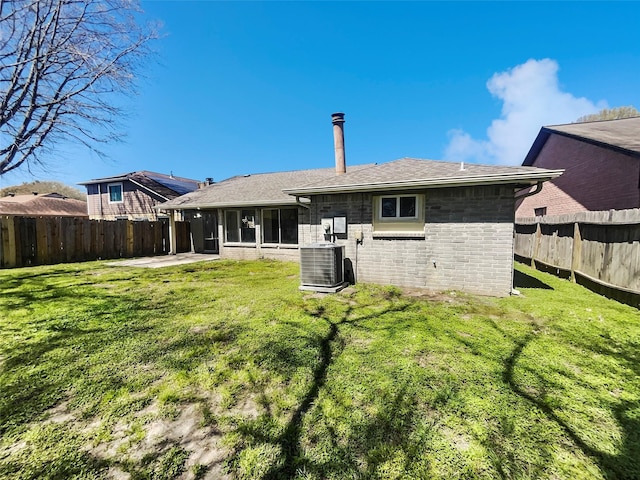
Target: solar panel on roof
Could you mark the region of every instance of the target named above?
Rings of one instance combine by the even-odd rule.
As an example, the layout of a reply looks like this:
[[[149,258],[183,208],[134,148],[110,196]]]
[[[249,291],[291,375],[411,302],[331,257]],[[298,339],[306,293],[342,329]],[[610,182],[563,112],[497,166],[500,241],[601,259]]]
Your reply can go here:
[[[151,173],[146,173],[146,176],[159,183],[182,195],[197,190],[197,182],[191,181],[183,180],[162,175],[158,175]]]

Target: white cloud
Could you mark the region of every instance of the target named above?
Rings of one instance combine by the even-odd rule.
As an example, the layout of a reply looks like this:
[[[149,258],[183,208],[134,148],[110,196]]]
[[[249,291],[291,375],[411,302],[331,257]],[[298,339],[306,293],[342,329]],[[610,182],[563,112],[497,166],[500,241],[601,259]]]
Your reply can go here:
[[[493,120],[487,131],[487,139],[474,139],[464,130],[452,130],[448,132],[450,140],[445,152],[446,158],[450,160],[511,165],[521,164],[541,127],[545,125],[569,123],[584,115],[596,112],[609,106],[603,101],[595,103],[585,98],[578,98],[569,93],[561,91],[558,82],[558,63],[550,59],[535,60],[531,59],[524,63],[504,72],[494,74],[486,84],[490,93],[503,102],[500,118]]]

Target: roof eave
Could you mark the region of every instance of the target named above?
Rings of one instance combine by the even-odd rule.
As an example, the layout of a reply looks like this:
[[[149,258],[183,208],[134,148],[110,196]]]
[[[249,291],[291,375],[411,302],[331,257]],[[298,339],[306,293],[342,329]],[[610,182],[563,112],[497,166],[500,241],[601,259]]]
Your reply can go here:
[[[189,210],[221,208],[231,208],[254,207],[288,205],[296,205],[295,199],[283,199],[281,200],[270,200],[246,202],[222,202],[206,203],[190,202],[178,205],[171,205],[161,204],[154,206],[155,209],[160,210]]]
[[[83,182],[78,182],[77,185],[87,185],[103,183],[108,183],[129,180],[130,178],[126,176],[122,177],[114,177],[99,179],[95,179]]]
[[[552,132],[546,127],[542,127],[536,138],[533,143],[522,164],[522,166],[532,166],[546,143]]]
[[[282,190],[283,192],[292,195],[302,195],[375,191],[390,191],[429,188],[488,185],[506,184],[531,185],[544,181],[548,181],[561,175],[565,170],[546,170],[538,173],[526,172],[526,174],[503,174],[476,176],[424,179],[395,182],[387,182],[333,186],[324,186]]]
[[[554,129],[553,127],[544,127],[548,133],[547,138],[553,133],[561,136],[593,145],[602,148],[618,152],[635,157],[640,157],[640,152],[636,150],[592,138],[577,134]],[[535,160],[534,158],[531,163]]]

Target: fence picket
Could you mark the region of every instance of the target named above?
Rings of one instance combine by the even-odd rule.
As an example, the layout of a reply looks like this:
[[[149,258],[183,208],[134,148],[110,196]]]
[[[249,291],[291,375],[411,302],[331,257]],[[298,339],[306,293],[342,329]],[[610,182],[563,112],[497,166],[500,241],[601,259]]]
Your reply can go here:
[[[515,235],[514,250],[517,256],[531,261],[534,266],[538,262],[555,269],[567,272],[573,281],[577,281],[577,277],[587,278],[589,282],[597,282],[608,289],[617,289],[624,293],[625,298],[632,298],[628,303],[637,302],[640,297],[640,209],[616,211],[584,212],[572,215],[537,217],[533,219],[517,219],[515,226]]]
[[[137,222],[125,220],[110,221],[100,220],[90,220],[85,217],[29,217],[5,215],[0,218],[0,268],[10,268],[22,266],[64,263],[90,260],[167,254],[169,249],[169,228],[167,220]],[[177,232],[177,252],[190,252],[189,227],[188,222],[176,222]]]

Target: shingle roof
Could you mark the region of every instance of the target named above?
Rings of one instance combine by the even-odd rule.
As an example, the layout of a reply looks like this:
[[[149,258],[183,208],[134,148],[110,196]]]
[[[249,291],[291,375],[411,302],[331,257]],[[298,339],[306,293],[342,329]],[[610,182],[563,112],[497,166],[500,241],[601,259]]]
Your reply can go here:
[[[153,172],[144,170],[108,177],[99,178],[84,182],[78,184],[85,185],[100,183],[118,182],[119,181],[128,180],[138,184],[146,188],[167,199],[172,199],[189,192],[195,191],[198,187],[198,181],[196,180]]]
[[[552,133],[580,140],[606,148],[624,152],[636,156],[640,156],[640,116],[623,119],[568,124],[542,127],[522,165],[532,165],[547,140]]]
[[[183,209],[279,205],[291,205],[296,203],[295,195],[302,195],[356,191],[386,191],[396,189],[408,189],[463,185],[493,184],[510,183],[524,186],[559,176],[562,170],[548,170],[532,167],[512,167],[466,164],[463,171],[460,163],[405,158],[379,165],[372,164],[347,167],[347,173],[337,176],[334,168],[258,174],[233,177],[182,196],[158,206],[161,209]]]
[[[252,206],[285,205],[295,204],[296,200],[293,196],[283,193],[283,189],[298,185],[305,185],[336,176],[334,168],[325,168],[282,172],[254,174],[234,177],[218,182],[164,203],[157,208],[164,209],[211,208],[233,206]],[[370,165],[350,166],[348,171],[357,171],[369,167]]]
[[[285,189],[285,193],[296,195],[318,194],[336,192],[408,190],[409,189],[488,184],[503,184],[507,183],[524,186],[557,177],[561,174],[562,170],[549,170],[532,167],[521,167],[469,164],[408,158],[405,158],[356,171],[350,170],[346,174],[332,177],[322,181],[306,185],[298,184]]]
[[[87,204],[83,201],[65,197],[56,193],[44,195],[22,195],[8,196],[0,198],[0,214],[5,215],[44,216],[87,216]]]

